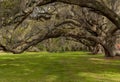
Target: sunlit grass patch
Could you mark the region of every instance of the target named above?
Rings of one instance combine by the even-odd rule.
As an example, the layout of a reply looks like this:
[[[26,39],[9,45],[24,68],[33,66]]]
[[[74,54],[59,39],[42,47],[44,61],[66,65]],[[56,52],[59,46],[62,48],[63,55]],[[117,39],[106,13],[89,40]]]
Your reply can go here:
[[[101,73],[96,73],[86,72],[82,72],[78,74],[80,77],[85,77],[87,80],[93,82],[91,81],[99,82],[119,82],[120,80],[120,74],[118,73],[107,72]],[[96,80],[97,81],[95,81],[95,80]]]

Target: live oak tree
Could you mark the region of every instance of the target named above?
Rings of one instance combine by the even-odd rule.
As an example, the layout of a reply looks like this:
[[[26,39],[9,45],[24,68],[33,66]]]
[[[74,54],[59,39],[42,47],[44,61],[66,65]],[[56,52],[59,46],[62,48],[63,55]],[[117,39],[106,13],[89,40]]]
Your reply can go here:
[[[98,13],[98,12],[104,16],[105,16],[117,26],[111,30],[112,31],[108,33],[111,34],[112,34],[118,30],[120,25],[119,26],[120,22],[119,21],[119,17],[115,12],[110,9],[105,5],[95,0],[85,0],[87,1],[79,0],[73,0],[75,1],[71,0],[51,0],[53,1],[46,0],[46,1],[41,2],[40,1],[39,6],[41,5],[44,5],[48,3],[59,2],[70,4],[78,5],[83,7],[87,7],[93,9],[93,11]],[[112,39],[113,40],[111,40],[107,38],[107,42],[106,40],[105,44],[103,43],[100,44],[104,47],[106,54],[106,56],[114,56],[115,55],[114,50],[114,43],[113,45],[111,44],[110,46],[110,44],[112,41],[112,44],[115,39],[112,38]],[[99,40],[100,42],[100,39],[96,39],[98,40],[94,40],[98,42]],[[114,36],[112,35],[110,36],[109,34],[109,37]],[[113,47],[112,48],[112,49],[109,48]],[[109,43],[109,40],[110,41]],[[111,52],[112,51],[114,52]]]
[[[109,37],[113,36],[114,32],[115,34],[117,30],[118,31],[119,28],[120,30],[120,18],[113,10],[109,8],[104,4],[100,2],[99,2],[96,0],[37,0],[33,2],[29,2],[32,4],[29,6],[20,13],[16,15],[16,16],[9,20],[11,21],[7,22],[3,22],[2,25],[3,26],[14,24],[13,29],[17,29],[22,22],[24,22],[25,19],[29,17],[29,15],[33,12],[36,7],[36,6],[40,6],[45,5],[56,2],[62,2],[60,3],[70,4],[77,5],[81,7],[86,7],[92,9],[92,11],[100,14],[106,17],[114,24],[115,24],[116,27],[110,29],[112,29],[111,32],[110,30],[108,34],[110,34]],[[83,38],[89,40],[89,39],[94,41],[95,42],[100,44],[104,47],[106,54],[106,56],[115,56],[114,51],[114,49],[110,47],[113,46],[114,46],[114,44],[112,45],[109,44],[109,41],[112,41],[116,39],[109,40],[111,39],[110,37],[109,39],[107,38],[106,42],[102,42],[101,38],[96,38],[95,36],[93,37],[79,35],[79,37],[77,34],[77,38],[80,37],[78,38]],[[44,39],[40,37],[39,38],[41,39],[37,40],[39,39],[36,39],[32,42],[28,43],[30,42],[26,43],[30,45],[28,46],[27,44],[21,51],[17,51],[20,52],[25,50],[32,45],[34,45],[38,43],[42,40]],[[60,24],[70,23],[69,22],[76,25],[76,21],[72,20],[70,21],[68,21]],[[1,43],[1,47],[2,47],[7,50],[10,51],[14,52],[14,49],[9,49],[4,46]],[[42,15],[43,19],[44,17],[46,18],[46,16]],[[47,18],[49,18],[49,16],[47,13],[48,17]]]

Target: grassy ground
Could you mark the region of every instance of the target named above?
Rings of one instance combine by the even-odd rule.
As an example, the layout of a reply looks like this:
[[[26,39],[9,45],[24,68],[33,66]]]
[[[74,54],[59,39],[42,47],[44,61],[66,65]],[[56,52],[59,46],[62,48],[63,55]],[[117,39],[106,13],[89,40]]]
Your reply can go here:
[[[52,53],[42,52],[40,53],[27,53],[19,54],[15,55],[6,53],[0,53],[0,82],[120,82],[120,60],[111,60],[105,59],[104,60],[103,55],[87,55],[87,53],[83,52],[74,52],[56,53]]]

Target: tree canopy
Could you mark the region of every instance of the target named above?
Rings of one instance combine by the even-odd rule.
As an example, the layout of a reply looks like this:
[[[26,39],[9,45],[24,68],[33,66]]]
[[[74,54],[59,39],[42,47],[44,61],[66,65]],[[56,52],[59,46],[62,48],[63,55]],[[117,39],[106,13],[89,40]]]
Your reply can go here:
[[[118,14],[119,8],[118,4],[119,4],[118,0],[115,1],[111,0],[108,4],[107,0],[22,0],[16,1],[16,0],[12,2],[12,3],[4,1],[0,2],[1,6],[0,5],[0,9],[4,10],[0,16],[0,20],[1,20],[0,24],[1,28],[0,32],[1,36],[1,40],[0,45],[3,50],[8,51],[15,53],[20,53],[26,50],[30,47],[34,45],[36,45],[44,40],[51,38],[56,38],[62,36],[62,37],[66,37],[66,39],[76,41],[83,44],[88,47],[96,53],[99,50],[97,49],[99,45],[104,49],[106,56],[115,56],[116,54],[116,50],[115,45],[117,40],[119,36],[120,22],[120,17]],[[93,49],[90,48],[93,47]],[[17,4],[20,3],[19,5]]]

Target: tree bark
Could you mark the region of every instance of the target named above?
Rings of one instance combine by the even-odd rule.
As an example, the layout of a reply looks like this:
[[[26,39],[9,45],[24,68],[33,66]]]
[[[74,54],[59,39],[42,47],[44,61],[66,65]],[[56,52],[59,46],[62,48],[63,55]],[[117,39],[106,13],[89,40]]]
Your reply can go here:
[[[104,49],[105,56],[108,57],[112,57],[116,56],[116,50],[114,46],[112,47],[111,47],[107,45],[102,45]]]
[[[94,55],[98,54],[101,49],[100,44],[98,44],[94,46],[92,51],[92,55],[93,53]]]
[[[49,3],[58,2],[60,2],[68,4],[78,5],[78,6],[90,8],[94,10],[95,11],[99,11],[99,13],[106,17],[112,22],[114,23],[112,24],[115,24],[117,28],[113,29],[115,30],[116,29],[120,29],[120,18],[114,11],[109,8],[104,4],[101,3],[96,0],[44,0],[40,2],[37,6],[40,6],[45,5]]]

